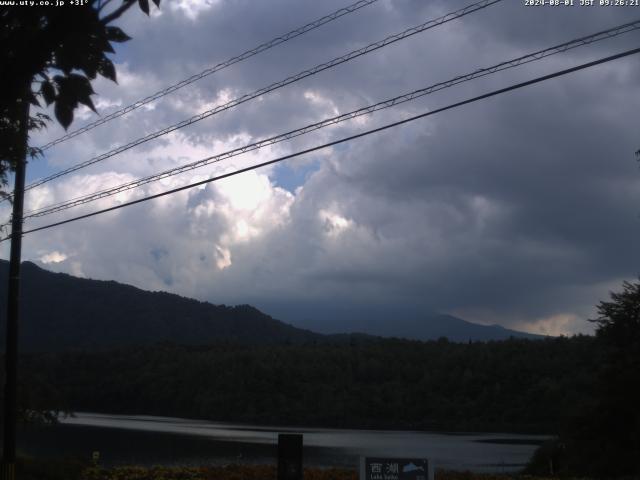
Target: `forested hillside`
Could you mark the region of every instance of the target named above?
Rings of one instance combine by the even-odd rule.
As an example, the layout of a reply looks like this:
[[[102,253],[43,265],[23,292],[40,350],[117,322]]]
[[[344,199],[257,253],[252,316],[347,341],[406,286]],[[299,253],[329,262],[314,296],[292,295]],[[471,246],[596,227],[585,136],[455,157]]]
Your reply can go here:
[[[318,344],[249,347],[229,344],[198,347],[168,345],[93,353],[64,353],[24,356],[21,365],[24,381],[37,392],[38,407],[62,406],[75,411],[167,415],[255,423],[417,429],[504,430],[556,433],[561,421],[584,404],[597,360],[592,350],[593,338],[584,337],[460,344],[445,341],[417,342],[390,340],[371,342],[353,337],[351,343],[342,345]]]
[[[66,274],[49,272],[30,262],[24,262],[22,268],[20,350],[35,352],[118,348],[123,346],[150,345],[167,341],[187,345],[203,345],[219,342],[233,342],[251,345],[259,344],[306,343],[311,341],[337,343],[344,341],[343,333],[358,332],[425,340],[443,337],[460,341],[500,339],[535,336],[498,327],[474,324],[451,316],[441,315],[412,314],[399,307],[386,312],[384,321],[392,327],[382,330],[376,329],[379,320],[371,310],[354,312],[348,321],[344,320],[341,328],[333,329],[337,335],[326,336],[279,321],[249,305],[230,306],[208,303],[165,292],[151,292],[113,281],[101,281],[74,277]],[[316,318],[315,326],[336,325],[337,320],[328,311]],[[0,260],[0,290],[6,291],[8,262]],[[5,298],[0,294],[0,325],[6,312]],[[4,347],[4,329],[0,329],[0,349]]]
[[[129,345],[149,345],[168,340],[183,344],[204,344],[220,341],[231,341],[255,344],[310,341],[321,336],[278,321],[248,305],[232,306],[216,305],[164,292],[150,292],[117,282],[82,279],[65,274],[49,272],[28,261],[22,264],[23,276],[20,339],[21,351],[56,351],[74,349],[112,348]],[[0,289],[6,291],[8,263],[0,260]],[[0,295],[0,319],[5,318],[5,298]],[[4,329],[0,329],[0,345],[4,346]]]

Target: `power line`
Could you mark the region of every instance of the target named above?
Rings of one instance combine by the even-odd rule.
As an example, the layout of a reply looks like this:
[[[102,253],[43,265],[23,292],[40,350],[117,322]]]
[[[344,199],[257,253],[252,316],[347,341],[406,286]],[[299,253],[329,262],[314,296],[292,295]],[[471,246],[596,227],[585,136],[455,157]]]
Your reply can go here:
[[[360,138],[449,110],[512,91],[598,65],[635,54],[640,53],[640,47],[627,51],[536,78],[531,80],[519,83],[459,102],[376,128],[294,153],[204,180],[114,206],[39,227],[24,231],[23,235],[55,227],[123,208],[220,180],[306,154]],[[0,242],[10,239],[10,235],[1,239]]]
[[[173,176],[277,143],[294,138],[319,129],[411,101],[426,95],[481,77],[529,63],[578,47],[591,44],[626,33],[636,30],[640,28],[640,19],[634,21],[535,52],[463,75],[457,76],[452,79],[382,101],[370,106],[365,107],[262,140],[184,165],[89,194],[64,201],[27,212],[24,218],[31,218],[44,216],[65,210],[142,186],[149,183]]]
[[[237,56],[231,58],[166,88],[137,101],[110,114],[62,136],[39,148],[43,151],[53,146],[91,130],[98,126],[120,117],[143,106],[223,69],[240,62],[315,29],[321,26],[376,2],[377,0],[360,0],[350,5],[340,9],[283,35],[275,38]]]
[[[413,27],[399,33],[390,36],[325,63],[321,64],[263,88],[242,96],[163,129],[152,133],[61,171],[27,185],[24,191],[32,189],[55,179],[104,160],[144,143],[182,128],[229,109],[295,82],[389,45],[419,33],[470,14],[503,0],[482,0],[455,11]]]

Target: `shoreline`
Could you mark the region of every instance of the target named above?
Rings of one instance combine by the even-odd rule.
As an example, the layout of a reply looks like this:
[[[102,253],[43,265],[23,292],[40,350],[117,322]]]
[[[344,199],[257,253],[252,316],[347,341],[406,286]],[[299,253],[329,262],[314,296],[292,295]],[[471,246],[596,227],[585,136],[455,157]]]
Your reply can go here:
[[[174,421],[201,422],[212,426],[218,426],[240,430],[263,431],[267,432],[280,431],[284,432],[293,431],[355,431],[391,433],[395,432],[412,433],[430,433],[455,436],[488,435],[498,435],[507,436],[511,435],[536,437],[549,439],[555,437],[557,434],[537,429],[517,429],[515,424],[505,428],[469,429],[457,428],[453,425],[448,428],[441,426],[423,427],[396,425],[379,425],[339,424],[287,423],[279,424],[267,422],[259,422],[213,419],[201,417],[182,417],[170,415],[160,415],[145,413],[78,412],[68,412],[68,416],[61,415],[60,424],[74,424],[74,422],[65,422],[66,418],[90,417],[119,418],[123,420],[142,421],[146,420],[157,421],[161,419]]]

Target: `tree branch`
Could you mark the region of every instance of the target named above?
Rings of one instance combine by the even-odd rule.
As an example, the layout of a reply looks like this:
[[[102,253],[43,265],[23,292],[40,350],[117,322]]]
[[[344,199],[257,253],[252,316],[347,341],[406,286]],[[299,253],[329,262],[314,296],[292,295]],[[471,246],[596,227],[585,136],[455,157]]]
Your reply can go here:
[[[98,10],[98,12],[102,11],[112,0],[104,0],[101,4]]]
[[[124,0],[123,4],[118,8],[108,15],[102,18],[100,22],[105,25],[118,18],[130,8],[137,0]]]

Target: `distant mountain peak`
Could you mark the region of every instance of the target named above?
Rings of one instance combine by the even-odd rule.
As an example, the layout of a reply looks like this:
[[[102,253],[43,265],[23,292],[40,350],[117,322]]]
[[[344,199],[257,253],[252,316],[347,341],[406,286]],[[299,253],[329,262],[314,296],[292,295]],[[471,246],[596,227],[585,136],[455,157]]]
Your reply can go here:
[[[22,265],[21,312],[20,342],[22,350],[36,351],[108,348],[132,345],[148,345],[163,342],[193,345],[227,342],[251,344],[342,342],[354,339],[371,339],[375,336],[405,338],[415,340],[435,340],[443,337],[456,342],[499,340],[515,337],[526,338],[543,338],[539,336],[507,329],[498,325],[478,325],[447,314],[412,310],[400,307],[340,307],[326,302],[289,309],[265,309],[290,323],[280,321],[249,304],[232,306],[212,304],[162,291],[153,292],[117,282],[80,278],[64,273],[53,273],[33,262],[25,261]],[[8,262],[0,259],[0,288],[6,289]],[[6,299],[3,294],[0,298],[0,318],[4,319]],[[0,329],[0,340],[3,344],[4,329]]]

